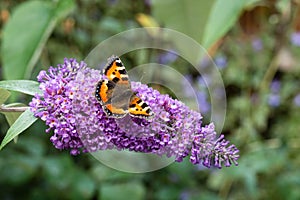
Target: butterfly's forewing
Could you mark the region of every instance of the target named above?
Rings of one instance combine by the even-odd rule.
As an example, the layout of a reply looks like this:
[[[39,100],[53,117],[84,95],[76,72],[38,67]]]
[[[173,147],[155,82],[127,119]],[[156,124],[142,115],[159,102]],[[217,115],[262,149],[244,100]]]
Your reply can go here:
[[[123,64],[119,58],[115,56],[112,56],[109,60],[107,65],[105,69],[104,68],[104,73],[108,79],[116,83],[117,84],[125,84],[130,86],[130,83],[127,72],[124,65]]]

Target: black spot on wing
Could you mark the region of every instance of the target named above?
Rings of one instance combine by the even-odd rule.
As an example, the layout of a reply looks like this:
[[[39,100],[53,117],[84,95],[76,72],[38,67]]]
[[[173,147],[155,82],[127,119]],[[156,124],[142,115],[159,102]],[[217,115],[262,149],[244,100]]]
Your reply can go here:
[[[147,115],[148,114],[150,113],[150,109],[149,107],[146,111]]]
[[[145,103],[144,102],[141,106],[143,109],[147,107],[148,105]]]
[[[137,104],[141,103],[142,101],[140,98],[137,102]]]
[[[111,80],[116,83],[120,80],[118,77],[115,77]]]
[[[125,69],[120,69],[122,70],[118,70],[120,74],[124,74],[122,75],[127,74]]]
[[[115,83],[109,80],[107,84],[108,89],[110,90],[114,88],[115,87]]]
[[[130,103],[129,108],[133,108],[137,105],[135,104],[131,104]]]
[[[116,65],[119,67],[123,66],[123,65],[119,58],[118,57],[119,62],[116,62]]]

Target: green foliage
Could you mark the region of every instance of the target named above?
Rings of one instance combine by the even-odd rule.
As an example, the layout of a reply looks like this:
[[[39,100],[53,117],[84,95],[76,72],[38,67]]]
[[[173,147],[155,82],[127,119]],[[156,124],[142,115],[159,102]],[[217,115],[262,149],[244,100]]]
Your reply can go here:
[[[10,92],[5,89],[1,88],[0,89],[0,105],[4,104],[9,97],[10,96]]]
[[[203,1],[195,0],[189,0],[185,1],[177,0],[167,0],[163,1],[157,0],[152,1],[153,15],[157,21],[165,25],[166,28],[170,28],[181,32],[188,35],[200,43],[202,39],[203,35],[204,28],[207,23],[207,19],[211,8],[214,4],[215,1],[209,1],[203,4]]]
[[[86,199],[90,198],[93,193],[95,189],[95,184],[91,177],[82,171],[77,169],[73,167],[73,163],[69,155],[64,155],[60,157],[50,157],[45,160],[42,165],[43,169],[43,173],[45,177],[49,177],[47,181],[49,185],[56,186],[54,187],[50,187],[46,189],[46,192],[51,195],[51,193],[61,193],[61,198],[65,198],[69,197],[73,199],[82,199],[82,198]],[[68,193],[65,192],[68,191]],[[55,195],[52,196],[55,197]]]
[[[25,130],[35,122],[38,119],[34,117],[32,112],[28,109],[20,115],[11,126],[7,132],[4,138],[1,143],[0,148],[0,150],[7,144],[17,136]]]
[[[56,2],[34,1],[25,2],[15,9],[11,18],[4,28],[1,49],[3,60],[3,66],[4,78],[9,79],[26,79],[30,78],[32,70],[37,61],[46,42],[54,28],[58,20],[59,20],[69,13],[73,9],[74,5],[73,0],[61,1]]]
[[[0,148],[0,150],[13,139],[16,141],[17,136],[25,130],[35,122],[38,119],[34,117],[32,112],[28,109],[24,112],[20,111],[17,112],[15,111],[10,111],[8,110],[0,112],[5,115],[5,117],[8,123],[11,127],[10,127],[1,143]],[[1,93],[0,105],[4,108],[6,108],[24,106],[23,104],[18,103],[14,103],[3,106],[1,105],[6,102],[6,101],[10,95],[10,94],[6,89],[23,93],[31,95],[34,95],[40,93],[39,87],[38,83],[34,81],[24,80],[9,80],[7,81],[0,81],[0,95]]]
[[[145,189],[140,183],[130,182],[126,182],[128,183],[110,184],[104,184],[101,188],[99,195],[99,199],[105,199],[109,200],[120,199],[127,199],[140,200],[144,199],[145,193]],[[117,191],[119,192],[114,192]]]
[[[39,88],[39,83],[34,81],[26,80],[8,80],[6,81],[0,81],[0,88],[4,88],[5,89],[19,92],[30,95],[41,94],[41,92]]]
[[[258,1],[259,0],[254,0],[250,1],[246,0],[239,0],[231,1],[231,4],[226,1],[220,0],[216,0],[216,1],[211,10],[207,24],[205,27],[202,43],[205,48],[208,48],[212,46],[216,41],[222,37],[233,27],[241,13],[245,8]]]

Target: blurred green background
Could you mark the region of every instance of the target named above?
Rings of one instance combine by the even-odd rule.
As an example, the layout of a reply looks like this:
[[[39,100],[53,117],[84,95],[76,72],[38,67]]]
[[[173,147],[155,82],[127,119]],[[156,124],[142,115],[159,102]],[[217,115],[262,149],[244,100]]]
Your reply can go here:
[[[221,169],[207,169],[200,166],[193,166],[187,159],[180,163],[174,163],[164,169],[144,174],[133,174],[116,171],[101,164],[90,155],[82,154],[73,158],[67,151],[59,151],[54,148],[49,140],[50,135],[45,133],[45,126],[40,120],[19,136],[17,144],[12,142],[0,151],[0,199],[136,199],[182,199],[300,199],[300,139],[299,135],[300,129],[300,2],[296,0],[234,0],[230,2],[224,0],[206,1],[189,0],[185,1],[177,0],[126,0],[86,0],[31,1],[13,0],[0,0],[0,35],[1,41],[0,80],[27,79],[35,80],[39,71],[63,62],[63,57],[82,59],[100,42],[118,33],[131,28],[153,26],[165,27],[177,30],[191,37],[204,46],[220,70],[225,86],[227,98],[227,114],[223,134],[240,149],[239,166]],[[179,58],[158,50],[142,50],[129,53],[123,57],[128,68],[140,64],[142,60],[149,62],[159,62],[173,67],[185,75],[199,90],[197,94],[204,117],[204,121],[208,124],[210,109],[209,95],[201,81],[201,76]],[[0,115],[0,141],[4,138],[9,125],[4,115]],[[10,103],[19,102],[26,104],[31,100],[29,96],[14,95]]]

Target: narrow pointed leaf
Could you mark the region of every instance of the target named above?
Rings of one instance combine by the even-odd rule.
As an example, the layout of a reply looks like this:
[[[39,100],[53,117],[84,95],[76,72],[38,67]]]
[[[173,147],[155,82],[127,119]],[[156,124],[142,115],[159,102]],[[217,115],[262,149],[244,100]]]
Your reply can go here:
[[[158,0],[153,0],[152,3],[153,16],[156,21],[161,24],[166,28],[170,28],[185,34],[194,39],[200,43],[203,35],[203,31],[209,15],[211,9],[215,0],[210,1],[188,0],[162,0],[164,1]]]
[[[233,26],[237,21],[242,11],[246,8],[250,7],[254,4],[258,2],[260,0],[231,0],[230,3],[228,1],[220,0],[216,0],[213,6],[209,16],[208,21],[206,24],[202,41],[203,46],[206,48],[210,48],[215,42],[226,34]]]
[[[35,118],[32,112],[28,109],[20,115],[18,119],[12,125],[7,132],[0,146],[0,150],[7,144],[11,141],[17,136],[25,130],[34,123],[37,119],[38,118]]]
[[[0,89],[0,105],[1,105],[6,102],[6,101],[9,97],[10,96],[10,92],[5,89],[1,88]]]
[[[26,94],[33,95],[37,94],[41,94],[41,90],[39,88],[39,83],[35,81],[27,80],[8,80],[6,81],[0,81],[0,88],[3,88],[9,90],[20,92]]]
[[[3,30],[1,52],[3,60],[3,71],[5,79],[29,79],[31,72],[39,57],[43,47],[54,28],[58,20],[70,12],[74,7],[74,0],[59,0],[57,1],[32,1],[24,2],[14,10],[10,19],[7,23]]]
[[[14,122],[15,122],[22,113],[23,112],[1,112],[4,114],[7,121],[10,127]],[[5,106],[6,107],[12,107],[25,106],[24,104],[20,103],[13,103]],[[14,142],[17,143],[18,136],[17,135],[14,139]]]

